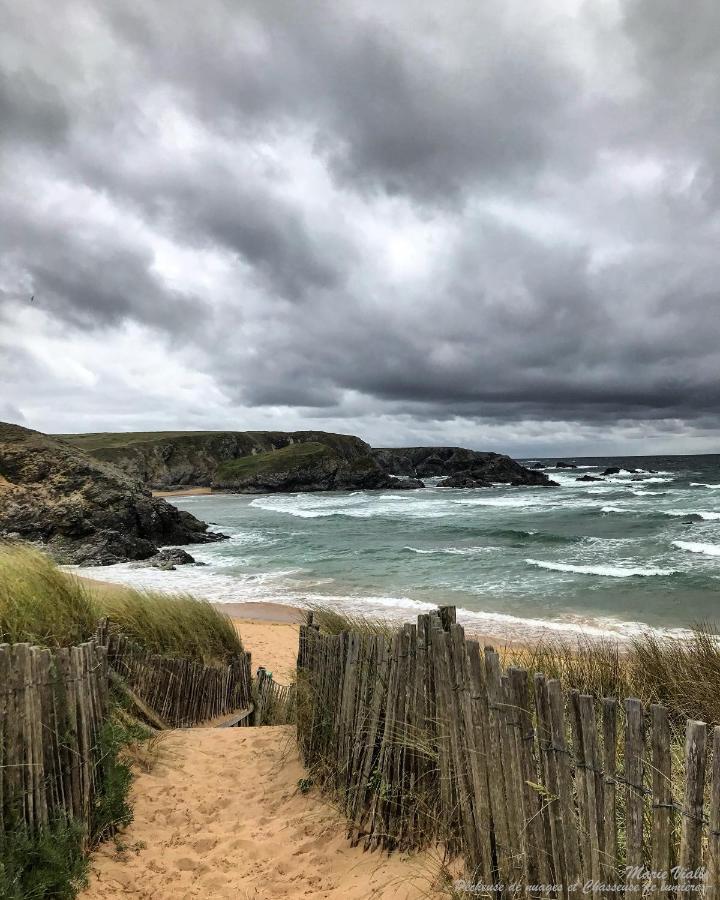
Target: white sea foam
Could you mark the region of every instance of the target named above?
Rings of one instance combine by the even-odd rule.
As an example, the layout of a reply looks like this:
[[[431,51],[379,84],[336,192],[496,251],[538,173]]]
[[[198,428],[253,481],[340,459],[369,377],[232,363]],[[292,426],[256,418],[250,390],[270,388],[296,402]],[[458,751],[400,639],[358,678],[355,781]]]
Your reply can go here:
[[[674,541],[673,546],[686,551],[693,553],[716,557],[720,557],[720,545],[696,542],[678,541]]]
[[[400,515],[410,517],[434,518],[447,514],[446,499],[434,497],[414,498],[396,497],[392,495],[376,497],[363,493],[345,497],[322,497],[303,495],[262,496],[251,500],[250,506],[269,511],[309,519],[342,516],[354,518],[369,518]]]
[[[720,489],[720,484],[716,483],[703,483],[691,482],[690,485],[692,487],[702,487],[710,489]]]
[[[501,508],[521,508],[548,505],[548,501],[554,506],[554,501],[549,497],[533,495],[527,495],[515,494],[517,495],[498,497],[486,497],[456,498],[451,501],[455,504],[465,506],[481,506]]]
[[[659,576],[668,576],[674,574],[678,570],[649,567],[636,567],[575,565],[531,559],[525,559],[526,563],[542,569],[561,572],[599,576],[622,578],[640,576],[644,577]]]
[[[606,513],[623,513],[628,511],[627,509],[611,505],[606,505],[601,507],[601,512]]]
[[[466,556],[471,555],[476,555],[492,551],[498,548],[492,546],[474,547],[459,548],[455,547],[437,548],[416,548],[411,546],[407,546],[402,549],[422,555],[429,555],[442,554]],[[532,534],[532,532],[526,532],[526,534]]]
[[[645,623],[634,621],[621,621],[611,617],[586,618],[581,616],[568,616],[563,619],[553,619],[549,620],[520,617],[502,613],[469,611],[461,608],[457,610],[458,621],[471,631],[473,624],[487,634],[510,635],[524,640],[546,638],[550,633],[586,640],[605,640],[610,639],[622,642],[644,634],[651,633],[664,637],[683,638],[688,637],[693,633],[687,628],[652,628]]]
[[[677,517],[698,516],[702,519],[708,521],[720,521],[720,512],[708,511],[686,510],[666,510],[668,511],[663,511],[666,516]]]
[[[311,587],[323,585],[328,580],[320,579],[310,582],[304,590],[291,576],[299,574],[298,570],[230,576],[213,571],[208,567],[183,566],[174,571],[164,571],[151,568],[133,568],[129,563],[104,567],[84,568],[81,574],[100,580],[174,593],[190,592],[219,604],[266,601],[298,607],[321,603],[343,611],[404,621],[437,608],[436,604],[404,596],[331,594],[314,592]],[[667,636],[682,637],[691,633],[684,629],[651,628],[642,622],[617,620],[611,617],[584,617],[580,615],[570,615],[549,619],[522,617],[499,612],[470,610],[460,607],[457,612],[458,620],[470,630],[474,627],[481,633],[524,640],[537,639],[553,634],[572,638],[596,640],[609,639],[623,641],[649,631]],[[68,566],[69,571],[79,569]]]

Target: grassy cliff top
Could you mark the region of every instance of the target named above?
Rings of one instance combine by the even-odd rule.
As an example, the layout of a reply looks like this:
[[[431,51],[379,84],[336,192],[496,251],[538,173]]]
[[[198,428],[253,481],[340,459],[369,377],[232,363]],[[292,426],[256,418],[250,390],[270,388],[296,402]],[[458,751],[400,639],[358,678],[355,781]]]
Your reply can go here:
[[[155,431],[151,432],[110,432],[67,434],[59,434],[54,436],[90,452],[98,449],[128,447],[136,444],[155,443],[169,440],[185,438],[191,440],[195,438],[204,438],[227,434],[234,434],[238,432],[218,431]]]
[[[173,442],[182,445],[204,444],[209,440],[226,437],[234,437],[259,446],[286,442],[291,438],[294,442],[319,443],[330,446],[340,451],[364,452],[369,449],[368,445],[358,437],[351,435],[326,432],[306,431],[285,432],[281,431],[249,431],[227,430],[203,431],[180,430],[172,431],[79,433],[75,434],[60,434],[54,436],[91,453],[106,450],[122,450],[151,445]]]
[[[216,476],[217,480],[251,477],[255,475],[265,475],[290,471],[314,465],[324,460],[335,458],[336,454],[328,445],[317,442],[304,442],[291,445],[275,450],[230,460],[220,464]]]

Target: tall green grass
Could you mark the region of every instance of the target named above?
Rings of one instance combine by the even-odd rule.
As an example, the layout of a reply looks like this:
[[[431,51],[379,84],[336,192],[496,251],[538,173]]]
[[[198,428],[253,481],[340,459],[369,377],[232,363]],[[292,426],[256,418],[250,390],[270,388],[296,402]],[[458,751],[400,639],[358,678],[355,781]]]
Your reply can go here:
[[[210,664],[224,663],[243,649],[231,620],[207,603],[188,596],[177,597],[94,584],[58,568],[47,555],[24,544],[0,543],[0,643],[25,642],[51,648],[72,646],[92,638],[100,618],[110,616],[112,626],[155,653],[180,656]],[[89,829],[63,819],[53,820],[43,832],[30,835],[22,828],[7,827],[0,834],[0,897],[10,900],[38,900],[48,897],[71,900],[85,883],[88,864],[85,848],[107,839],[130,821],[133,813],[128,800],[132,772],[125,754],[129,745],[148,739],[150,732],[135,720],[122,691],[117,687],[111,694],[110,711],[101,732],[95,774],[96,791]]]
[[[0,546],[0,642],[26,642],[47,647],[72,646],[88,640],[95,630],[100,613],[90,587],[80,580],[59,570],[49,557],[33,549],[17,545]]]
[[[223,664],[243,650],[241,640],[230,619],[210,604],[188,595],[174,595],[95,585],[58,568],[47,555],[25,545],[0,545],[0,642],[26,642],[45,647],[71,646],[87,640],[93,635],[99,619],[108,615],[114,628],[154,653],[191,659],[208,664]]]
[[[116,629],[153,652],[162,655],[188,658],[208,664],[225,664],[242,651],[242,642],[231,620],[211,604],[188,595],[169,595],[157,592],[142,592],[129,590],[102,595],[97,602],[103,614],[108,616]]]
[[[569,643],[557,642],[542,642],[532,647],[506,648],[502,652],[504,665],[517,665],[534,672],[541,672],[550,678],[557,678],[566,686],[597,697],[638,698],[646,704],[657,702],[665,705],[676,720],[699,719],[713,725],[720,724],[720,636],[714,626],[703,624],[694,627],[687,638],[663,638],[649,631],[639,636],[625,646],[610,641]]]

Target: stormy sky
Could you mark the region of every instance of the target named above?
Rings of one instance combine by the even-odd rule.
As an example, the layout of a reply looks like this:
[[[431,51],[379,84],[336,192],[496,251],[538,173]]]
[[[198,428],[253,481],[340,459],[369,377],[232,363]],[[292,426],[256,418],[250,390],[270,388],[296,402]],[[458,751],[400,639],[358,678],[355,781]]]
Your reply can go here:
[[[224,0],[145,2],[138,0],[0,0],[0,418],[48,431],[311,427],[359,434],[376,445],[449,443],[526,455],[720,451],[720,6],[713,0],[445,0],[345,0]]]

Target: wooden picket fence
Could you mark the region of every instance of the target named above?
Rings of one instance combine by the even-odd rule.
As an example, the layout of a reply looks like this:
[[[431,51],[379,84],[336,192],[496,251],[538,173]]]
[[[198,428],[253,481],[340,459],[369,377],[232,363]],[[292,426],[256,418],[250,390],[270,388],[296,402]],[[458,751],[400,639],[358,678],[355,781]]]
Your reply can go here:
[[[285,685],[277,683],[264,669],[260,669],[254,683],[255,706],[253,720],[253,725],[257,726],[272,725],[282,725],[294,723],[295,719],[296,697],[296,688],[294,684]]]
[[[251,655],[243,651],[228,665],[221,667],[206,665],[190,660],[166,657],[151,653],[122,635],[108,628],[107,623],[101,623],[98,632],[101,642],[107,646],[108,663],[114,673],[119,676],[135,695],[155,713],[164,726],[175,728],[190,727],[251,706],[252,697]]]
[[[94,640],[74,647],[51,651],[20,643],[0,645],[0,850],[7,834],[19,827],[29,832],[40,829],[59,814],[86,825],[90,822],[92,800],[101,762],[98,738],[107,710],[108,694],[108,673],[106,649]]]
[[[174,728],[194,725],[243,708],[252,710],[251,692],[250,655],[244,652],[229,665],[219,668],[149,654],[123,636],[113,632],[103,620],[93,640],[71,648],[48,650],[21,643],[0,645],[0,862],[5,841],[11,833],[23,828],[28,834],[37,832],[60,815],[84,826],[88,833],[96,790],[104,776],[100,732],[108,713],[110,681],[119,678],[163,722]]]
[[[301,626],[298,665],[298,736],[305,763],[338,797],[349,820],[352,843],[363,840],[366,848],[416,848],[439,842],[465,861],[469,892],[497,896],[577,898],[649,894],[656,897],[699,891],[712,900],[720,899],[720,730],[695,721],[686,722],[684,746],[673,742],[669,710],[658,704],[645,709],[638,699],[599,699],[562,688],[559,681],[513,667],[503,673],[498,653],[465,637],[452,607],[441,607],[438,612],[419,616],[417,625],[406,625],[391,635],[348,632],[324,636],[312,625]]]

